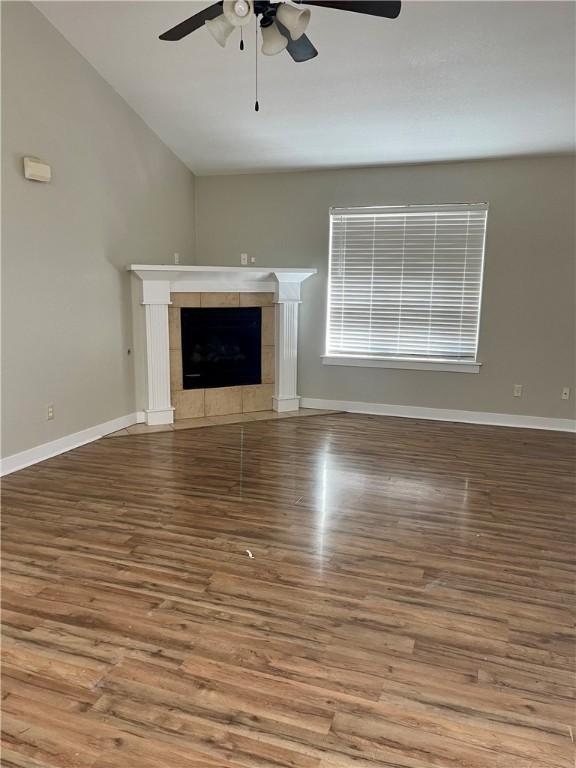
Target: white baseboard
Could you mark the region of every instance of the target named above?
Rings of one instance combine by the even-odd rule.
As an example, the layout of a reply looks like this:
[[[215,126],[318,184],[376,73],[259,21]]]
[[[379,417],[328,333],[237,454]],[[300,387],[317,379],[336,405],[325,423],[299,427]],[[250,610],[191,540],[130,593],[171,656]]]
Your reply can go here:
[[[144,413],[136,412],[103,423],[58,439],[12,455],[0,460],[0,476],[4,476],[19,470],[99,439],[106,435],[133,425],[144,420]]]
[[[395,405],[322,399],[302,397],[301,402],[301,407],[306,408],[344,411],[348,412],[401,417],[407,418],[448,421],[535,429],[572,432],[576,432],[576,420],[559,418],[552,418],[524,415],[469,411]]]

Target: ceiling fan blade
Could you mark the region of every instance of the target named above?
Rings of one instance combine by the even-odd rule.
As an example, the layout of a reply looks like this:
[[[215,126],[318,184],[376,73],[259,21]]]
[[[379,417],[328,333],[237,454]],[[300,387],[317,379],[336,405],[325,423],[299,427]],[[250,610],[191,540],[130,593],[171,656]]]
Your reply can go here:
[[[222,2],[218,2],[201,11],[160,35],[158,39],[170,41],[177,41],[190,34],[204,25],[206,21],[211,20],[222,14]]]
[[[388,18],[395,18],[399,15],[401,8],[401,4],[400,0],[294,0],[296,3],[342,10]]]
[[[287,38],[288,42],[286,50],[295,62],[304,62],[316,57],[319,53],[307,36],[303,34],[296,40],[292,40],[291,36],[287,29],[276,17],[276,24],[281,33]]]

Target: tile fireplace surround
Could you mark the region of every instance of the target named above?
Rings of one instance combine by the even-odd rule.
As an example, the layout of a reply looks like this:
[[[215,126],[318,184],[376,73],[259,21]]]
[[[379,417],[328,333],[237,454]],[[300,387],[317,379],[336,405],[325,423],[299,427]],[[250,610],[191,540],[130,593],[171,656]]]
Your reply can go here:
[[[146,423],[150,425],[171,424],[175,419],[218,415],[274,409],[279,412],[298,411],[300,400],[297,391],[297,361],[298,309],[302,282],[318,271],[312,268],[215,267],[171,265],[133,265],[127,268],[141,279],[141,302],[144,306],[146,323],[147,393]],[[181,382],[180,307],[262,307],[262,383],[258,385],[183,391]]]

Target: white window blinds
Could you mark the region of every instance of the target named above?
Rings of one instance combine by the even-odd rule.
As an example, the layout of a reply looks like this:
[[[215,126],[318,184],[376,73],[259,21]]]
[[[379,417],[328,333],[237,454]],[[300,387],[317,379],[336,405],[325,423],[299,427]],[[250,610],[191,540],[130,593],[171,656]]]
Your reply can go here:
[[[331,209],[331,226],[328,315],[326,355],[426,360],[476,360],[487,208],[486,204],[466,205]]]

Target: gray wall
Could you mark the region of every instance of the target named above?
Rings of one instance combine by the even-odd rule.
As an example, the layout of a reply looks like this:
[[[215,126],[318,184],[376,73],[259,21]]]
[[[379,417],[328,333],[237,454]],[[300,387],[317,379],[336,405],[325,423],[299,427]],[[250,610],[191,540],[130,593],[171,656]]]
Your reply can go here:
[[[248,252],[261,265],[318,267],[319,275],[305,283],[301,319],[299,383],[300,394],[310,397],[564,418],[574,417],[574,390],[570,402],[560,400],[561,387],[575,385],[575,327],[574,158],[565,156],[458,163],[294,173],[246,175],[196,178],[197,263],[238,265],[240,252]],[[328,242],[328,210],[330,206],[462,202],[483,201],[490,202],[479,357],[483,364],[480,374],[335,367],[321,365],[324,339]],[[524,384],[524,398],[511,397],[514,383]]]
[[[143,404],[135,399],[134,356],[127,353],[133,338],[133,303],[130,276],[124,271],[127,264],[168,262],[178,250],[184,262],[193,258],[194,177],[130,108],[29,2],[2,2],[2,192],[3,202],[2,261],[2,453],[3,457],[129,413]],[[53,182],[47,185],[26,181],[22,174],[22,155],[36,155],[53,165]],[[136,307],[136,344],[140,347],[142,307]],[[47,404],[55,406],[55,421],[46,421]],[[137,379],[141,379],[142,358],[136,361]]]

